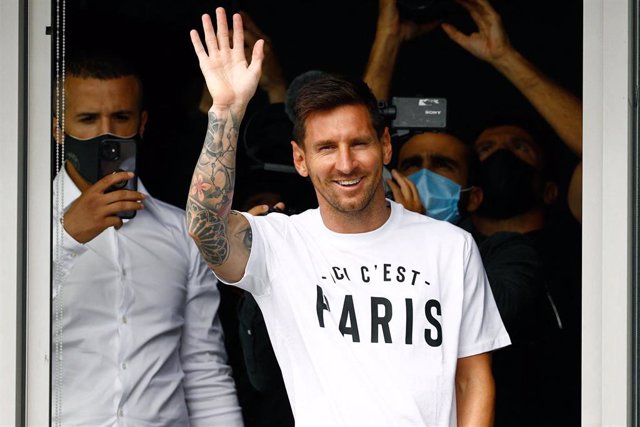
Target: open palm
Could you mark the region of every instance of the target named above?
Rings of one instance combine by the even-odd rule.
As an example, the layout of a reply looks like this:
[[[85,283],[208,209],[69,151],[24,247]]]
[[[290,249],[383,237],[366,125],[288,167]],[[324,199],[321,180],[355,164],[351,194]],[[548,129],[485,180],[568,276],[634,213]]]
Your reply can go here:
[[[242,113],[255,92],[260,78],[262,61],[264,56],[263,49],[264,40],[258,40],[254,45],[250,64],[247,64],[244,51],[244,38],[242,26],[242,18],[237,13],[233,17],[233,38],[231,47],[225,11],[221,8],[216,8],[217,34],[210,18],[206,13],[202,18],[206,51],[197,31],[193,30],[190,33],[195,52],[198,57],[200,67],[213,100],[213,106],[227,106]]]

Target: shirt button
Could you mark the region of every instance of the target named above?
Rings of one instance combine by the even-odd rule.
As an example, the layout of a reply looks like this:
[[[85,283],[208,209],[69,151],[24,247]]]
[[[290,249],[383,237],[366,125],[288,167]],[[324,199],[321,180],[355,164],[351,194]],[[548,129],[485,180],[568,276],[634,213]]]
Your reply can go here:
[[[252,330],[251,329],[247,329],[247,333],[250,337],[252,334]]]
[[[122,370],[126,370],[127,369],[127,365],[126,363],[122,363],[121,366]]]
[[[119,408],[117,412],[117,416],[120,417],[124,416],[123,415],[123,409],[121,408]]]
[[[122,319],[121,320],[123,324],[127,324],[128,321],[126,316],[122,316]]]

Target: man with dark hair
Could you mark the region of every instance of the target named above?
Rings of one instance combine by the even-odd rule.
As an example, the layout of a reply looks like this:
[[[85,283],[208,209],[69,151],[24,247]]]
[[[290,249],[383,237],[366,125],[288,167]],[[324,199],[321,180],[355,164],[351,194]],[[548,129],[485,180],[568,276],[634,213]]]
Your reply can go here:
[[[140,80],[131,67],[116,59],[89,57],[68,62],[64,79],[64,120],[54,117],[53,133],[58,142],[63,141],[67,160],[54,181],[54,221],[54,328],[57,332],[54,338],[54,378],[61,378],[53,388],[53,399],[61,410],[53,412],[54,421],[64,425],[107,426],[121,423],[139,426],[211,425],[242,426],[242,420],[225,352],[221,327],[217,315],[219,296],[215,280],[186,232],[183,212],[150,196],[141,182],[137,180],[137,191],[122,188],[121,184],[138,179],[130,172],[119,172],[103,177],[98,174],[100,146],[107,140],[119,144],[139,144],[147,121],[147,112],[142,110],[142,89]],[[136,216],[124,220],[119,215],[133,211]]]
[[[455,226],[404,210],[399,204],[385,200],[382,182],[382,166],[391,160],[389,129],[380,126],[375,99],[362,83],[327,75],[301,87],[294,107],[296,138],[292,143],[294,164],[299,174],[311,179],[320,207],[292,217],[276,213],[258,217],[231,211],[235,175],[235,156],[238,126],[258,83],[263,55],[261,40],[255,44],[250,65],[244,57],[241,17],[234,14],[232,48],[224,9],[217,8],[217,35],[207,14],[203,18],[205,49],[196,30],[190,35],[213,100],[204,147],[194,172],[187,210],[188,230],[211,268],[221,280],[251,292],[260,306],[280,365],[297,426],[343,426],[438,425],[491,426],[494,392],[489,352],[509,344],[509,338],[499,317],[477,250],[470,235]]]

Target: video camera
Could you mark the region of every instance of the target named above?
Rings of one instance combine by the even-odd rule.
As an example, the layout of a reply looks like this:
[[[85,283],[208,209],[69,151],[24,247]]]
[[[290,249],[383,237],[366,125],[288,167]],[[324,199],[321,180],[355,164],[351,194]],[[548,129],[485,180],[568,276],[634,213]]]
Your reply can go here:
[[[403,132],[401,131],[428,130],[445,130],[447,126],[447,98],[398,97],[393,97],[389,104],[383,101],[378,102],[378,107],[380,112],[389,123],[390,130]]]

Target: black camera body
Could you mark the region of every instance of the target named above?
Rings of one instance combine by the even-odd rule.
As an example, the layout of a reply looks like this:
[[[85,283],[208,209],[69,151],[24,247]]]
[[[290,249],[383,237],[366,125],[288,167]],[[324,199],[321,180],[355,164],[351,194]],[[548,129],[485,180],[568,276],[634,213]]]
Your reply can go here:
[[[390,104],[379,102],[379,109],[382,115],[390,122],[389,127],[394,130],[437,130],[442,131],[446,129],[447,125],[447,102],[446,98],[397,97],[396,97],[393,97]]]

